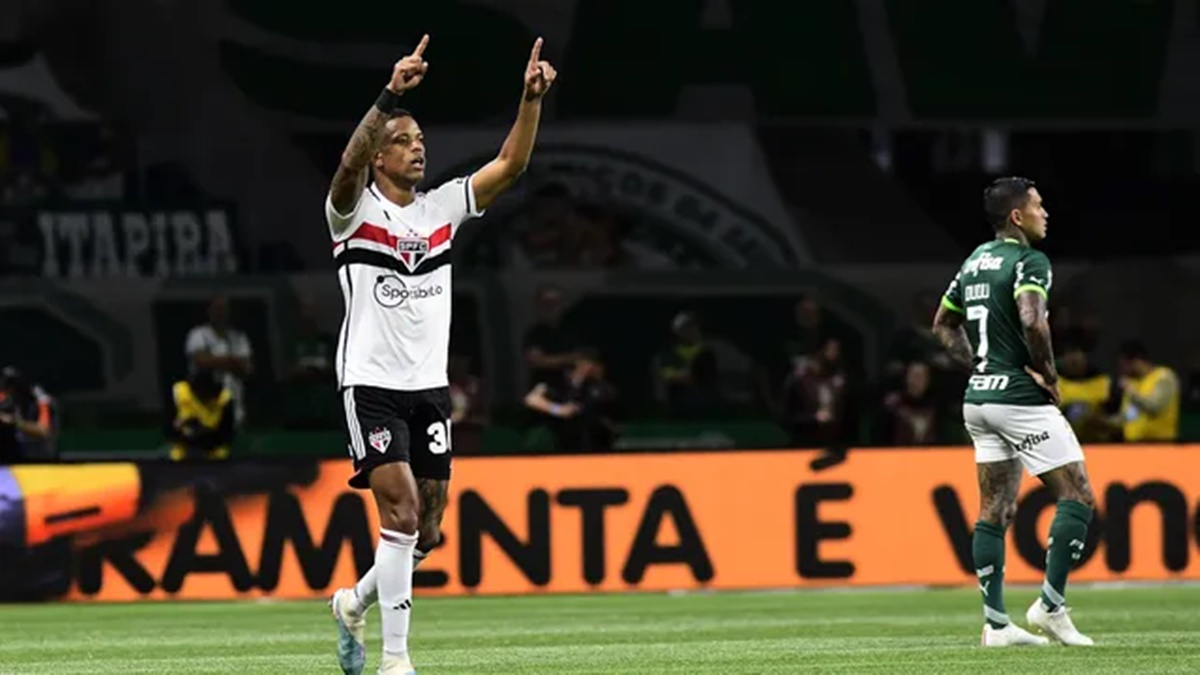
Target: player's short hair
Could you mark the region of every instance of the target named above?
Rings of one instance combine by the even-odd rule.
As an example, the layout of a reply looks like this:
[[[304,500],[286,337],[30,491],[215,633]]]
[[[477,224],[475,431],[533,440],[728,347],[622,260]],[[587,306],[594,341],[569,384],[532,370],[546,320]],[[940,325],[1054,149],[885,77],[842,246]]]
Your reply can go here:
[[[385,125],[392,120],[407,117],[415,117],[409,110],[402,108],[397,108],[387,113],[387,118],[384,123]],[[385,133],[380,133],[376,141],[375,152],[380,152],[388,141],[388,135]]]
[[[983,206],[985,215],[989,223],[997,231],[1002,229],[1006,226],[1011,211],[1023,207],[1028,197],[1028,191],[1036,186],[1035,182],[1027,178],[1021,177],[1003,177],[995,180],[984,190],[983,199]]]
[[[1144,344],[1136,340],[1130,340],[1121,344],[1118,351],[1119,356],[1125,359],[1132,360],[1149,360],[1149,353]]]

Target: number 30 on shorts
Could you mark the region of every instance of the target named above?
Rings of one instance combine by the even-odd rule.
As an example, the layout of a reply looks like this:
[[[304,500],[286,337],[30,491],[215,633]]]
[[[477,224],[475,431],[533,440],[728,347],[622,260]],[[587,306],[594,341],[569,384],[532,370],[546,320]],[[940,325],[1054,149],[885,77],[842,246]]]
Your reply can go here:
[[[431,424],[425,431],[430,439],[428,449],[431,454],[438,455],[447,453],[451,448],[451,423],[449,419],[444,422],[438,421]]]

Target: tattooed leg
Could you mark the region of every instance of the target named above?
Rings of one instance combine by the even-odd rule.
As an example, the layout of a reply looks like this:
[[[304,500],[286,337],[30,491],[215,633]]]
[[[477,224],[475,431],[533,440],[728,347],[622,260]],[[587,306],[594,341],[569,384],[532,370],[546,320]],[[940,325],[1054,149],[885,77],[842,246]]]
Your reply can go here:
[[[420,504],[417,547],[414,556],[414,565],[417,566],[442,542],[441,523],[448,500],[448,480],[441,480],[418,478],[417,480]]]
[[[977,464],[977,474],[980,492],[980,521],[994,525],[1003,529],[1008,527],[1016,511],[1016,500],[1022,474],[1022,467],[1017,459]]]
[[[1003,461],[977,464],[977,473],[981,500],[979,520],[976,524],[973,539],[973,557],[980,590],[983,595],[985,620],[994,628],[1002,628],[1010,623],[1005,610],[1003,595],[1003,584],[1005,560],[1005,540],[1006,530],[1016,512],[1016,498],[1023,469],[1017,459]]]
[[[448,491],[448,481],[417,478],[417,482],[420,499],[420,509],[417,545],[413,555],[413,569],[415,570],[429,554],[441,541],[440,525],[447,501]],[[377,602],[378,594],[376,568],[371,568],[356,585],[352,610],[359,614]]]

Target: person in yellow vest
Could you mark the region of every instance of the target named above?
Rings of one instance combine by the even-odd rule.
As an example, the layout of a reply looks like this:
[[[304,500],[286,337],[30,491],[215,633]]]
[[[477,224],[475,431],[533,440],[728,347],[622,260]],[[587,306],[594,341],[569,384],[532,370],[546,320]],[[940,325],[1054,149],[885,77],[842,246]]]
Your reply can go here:
[[[1119,353],[1120,388],[1123,392],[1120,411],[1120,421],[1125,442],[1176,441],[1179,433],[1181,393],[1178,376],[1171,369],[1152,362],[1145,347],[1136,341],[1123,344]]]
[[[199,369],[186,379],[173,384],[167,432],[167,437],[170,442],[169,457],[173,461],[198,460],[223,460],[229,457],[235,434],[235,418],[232,393],[211,369]]]
[[[1105,408],[1112,396],[1112,379],[1109,375],[1099,372],[1089,362],[1086,352],[1079,345],[1070,345],[1063,351],[1059,366],[1060,408],[1082,442],[1093,443],[1113,440],[1114,431],[1106,422],[1107,412]]]

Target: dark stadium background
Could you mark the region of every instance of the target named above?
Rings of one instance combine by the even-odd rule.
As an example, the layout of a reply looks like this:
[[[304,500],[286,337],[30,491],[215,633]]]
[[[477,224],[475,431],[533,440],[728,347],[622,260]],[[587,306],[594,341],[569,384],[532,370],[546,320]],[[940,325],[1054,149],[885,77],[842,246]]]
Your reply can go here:
[[[1051,216],[1045,250],[1055,265],[1050,317],[1058,356],[1072,352],[1074,380],[1100,382],[1113,393],[1097,414],[1119,415],[1118,350],[1132,340],[1180,378],[1182,415],[1175,442],[1124,449],[1120,426],[1079,426],[1086,447],[1104,443],[1113,468],[1141,453],[1165,453],[1193,476],[1200,433],[1200,101],[1200,14],[1194,1],[943,0],[810,0],[788,3],[729,0],[441,0],[422,4],[377,0],[280,5],[252,0],[22,0],[0,7],[0,361],[15,366],[55,398],[58,430],[54,453],[37,461],[72,465],[70,479],[31,479],[16,468],[0,485],[0,566],[11,565],[0,599],[43,599],[67,595],[94,540],[162,526],[162,495],[238,497],[302,489],[348,458],[329,367],[301,368],[301,358],[330,347],[342,315],[321,205],[344,142],[400,57],[424,31],[431,34],[429,79],[406,99],[428,138],[430,184],[465,173],[494,154],[515,112],[524,58],[537,35],[561,75],[547,102],[533,165],[517,187],[456,238],[452,382],[462,408],[454,428],[455,454],[513,458],[504,480],[529,489],[530,510],[543,498],[521,468],[550,454],[600,458],[776,450],[807,472],[855,470],[855,455],[957,447],[970,465],[959,407],[962,383],[927,330],[940,296],[965,254],[992,235],[981,214],[982,188],[994,177],[1017,174],[1035,179]],[[255,374],[246,381],[247,418],[228,465],[247,467],[239,479],[215,466],[167,466],[162,419],[170,385],[187,373],[184,341],[217,296],[229,298],[232,324],[252,342]],[[591,347],[603,360],[605,392],[587,418],[611,432],[607,442],[576,447],[523,403],[540,376],[528,363],[530,347],[560,354]],[[1147,476],[1154,489],[1118,486],[1124,522],[1133,502],[1154,501],[1168,513],[1160,577],[1197,577],[1189,557],[1194,486],[1178,476]],[[684,325],[697,325],[707,354],[687,391],[669,392],[658,377]],[[78,463],[138,462],[119,482],[139,496],[88,507]],[[85,494],[80,526],[34,543],[40,494]],[[473,530],[505,539],[508,555],[522,556],[516,522],[481,489]],[[1040,549],[1030,534],[1021,553],[1034,566]],[[813,412],[829,404],[832,422],[813,424]],[[539,325],[556,301],[562,320]],[[834,489],[818,499],[858,500]],[[1120,556],[1105,571],[1123,579]]]

